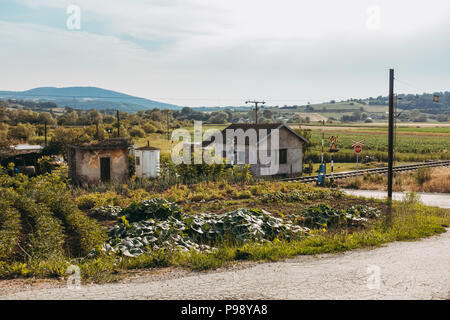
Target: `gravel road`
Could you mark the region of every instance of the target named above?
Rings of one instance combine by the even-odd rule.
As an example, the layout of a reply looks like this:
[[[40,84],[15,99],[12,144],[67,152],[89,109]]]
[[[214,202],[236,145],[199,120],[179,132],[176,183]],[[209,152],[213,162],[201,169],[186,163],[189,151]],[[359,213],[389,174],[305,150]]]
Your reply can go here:
[[[0,299],[177,299],[450,299],[450,278],[449,274],[450,258],[450,231],[441,235],[415,242],[399,242],[391,243],[386,246],[370,250],[357,250],[341,254],[320,255],[315,257],[303,256],[281,262],[255,264],[236,270],[224,270],[204,273],[186,272],[177,277],[140,277],[131,282],[100,285],[87,285],[77,289],[70,289],[66,287],[49,288],[18,292],[4,296],[0,295]]]
[[[428,193],[418,192],[416,193],[420,198],[420,199],[425,205],[432,206],[437,206],[443,208],[450,208],[450,193]],[[358,190],[342,189],[345,193],[356,196],[360,196],[370,198],[372,197],[378,199],[383,199],[387,197],[387,191],[369,190]],[[402,200],[406,193],[407,192],[393,192],[393,200]]]

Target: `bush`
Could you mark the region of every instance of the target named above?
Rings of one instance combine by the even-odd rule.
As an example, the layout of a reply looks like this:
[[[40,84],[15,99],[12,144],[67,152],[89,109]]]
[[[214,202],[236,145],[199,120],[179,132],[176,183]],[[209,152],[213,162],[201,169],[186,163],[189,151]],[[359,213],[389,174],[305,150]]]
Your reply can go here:
[[[0,260],[5,259],[13,255],[18,244],[21,231],[20,217],[20,213],[16,209],[12,207],[12,202],[11,200],[12,192],[8,190],[4,189],[0,189]]]
[[[78,209],[76,205],[71,199],[65,180],[54,174],[41,175],[34,178],[29,178],[21,174],[11,177],[5,175],[0,175],[0,184],[6,187],[13,187],[18,195],[14,205],[22,211],[22,222],[27,221],[24,225],[36,226],[36,235],[32,237],[38,237],[39,241],[32,238],[26,239],[27,243],[32,243],[32,248],[36,248],[37,255],[41,255],[41,248],[48,248],[49,252],[55,252],[55,248],[59,246],[59,242],[57,234],[59,229],[58,224],[64,227],[65,237],[66,243],[64,244],[65,254],[68,256],[78,256],[87,254],[95,247],[102,244],[107,239],[105,231],[102,228],[94,219],[91,219]],[[56,246],[47,241],[46,237],[52,240]],[[55,231],[54,235],[49,228]]]
[[[431,172],[429,168],[419,168],[416,173],[416,180],[419,185],[423,185],[423,184],[431,179]]]
[[[324,204],[317,204],[306,209],[295,218],[296,221],[305,226],[311,228],[323,228],[344,226],[357,225],[361,225],[365,222],[367,222],[367,218],[375,218],[379,216],[380,212],[379,210],[371,207],[363,206],[354,206],[350,207],[345,210],[336,209]]]
[[[39,168],[39,170],[41,174],[46,173],[51,173],[54,168],[55,168],[53,164],[51,163],[52,161],[50,157],[46,156],[44,156],[38,160]]]
[[[15,206],[22,214],[24,224],[29,226],[30,230],[23,230],[27,232],[24,250],[27,256],[23,258],[28,258],[40,260],[45,260],[62,254],[63,252],[62,248],[64,241],[63,229],[59,221],[53,217],[52,213],[49,210],[44,204],[37,204],[31,199],[22,197],[18,197],[15,203]]]
[[[157,128],[153,125],[149,123],[142,125],[142,129],[146,132],[145,133],[149,134],[154,133],[157,131]]]
[[[121,204],[121,199],[119,195],[112,191],[106,191],[108,192],[100,193],[98,192],[85,194],[80,196],[75,200],[77,204],[79,209],[84,210],[90,210],[96,207],[106,206],[110,205],[117,206]]]
[[[129,130],[129,135],[132,137],[134,137],[143,138],[145,135],[144,129],[143,131],[142,129],[138,127],[135,127]]]
[[[124,215],[128,221],[133,222],[144,220],[153,219],[167,220],[170,216],[180,220],[182,212],[180,208],[175,203],[159,198],[154,198],[149,200],[145,200],[139,203],[134,202],[129,206],[122,211],[121,215]]]
[[[103,220],[114,220],[118,218],[122,210],[122,208],[118,206],[114,206],[108,205],[104,207],[98,207],[91,210],[89,214],[93,217]]]

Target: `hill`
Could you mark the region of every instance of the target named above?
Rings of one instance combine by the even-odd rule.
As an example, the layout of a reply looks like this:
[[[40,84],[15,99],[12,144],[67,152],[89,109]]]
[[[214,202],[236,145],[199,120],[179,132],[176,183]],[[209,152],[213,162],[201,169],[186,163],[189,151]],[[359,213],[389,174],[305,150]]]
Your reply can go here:
[[[179,110],[181,107],[174,105],[137,97],[110,90],[94,87],[67,87],[63,88],[49,87],[40,87],[25,91],[0,91],[0,99],[17,99],[30,100],[42,102],[52,102],[61,107],[69,106],[78,109],[88,110],[89,109],[96,109],[100,110],[117,109],[124,111],[131,112],[156,108],[163,109]]]

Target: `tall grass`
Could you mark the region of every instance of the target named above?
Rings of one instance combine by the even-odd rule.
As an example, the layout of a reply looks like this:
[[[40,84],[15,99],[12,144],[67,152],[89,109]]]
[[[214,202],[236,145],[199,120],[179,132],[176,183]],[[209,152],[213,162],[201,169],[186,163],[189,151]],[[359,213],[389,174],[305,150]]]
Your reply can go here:
[[[450,193],[450,167],[437,167],[435,168],[421,168],[422,170],[398,173],[394,173],[394,191],[428,192]],[[387,183],[387,176],[378,174],[367,174],[360,178],[349,178],[336,181],[338,185],[344,188],[351,188],[373,190],[385,190]]]

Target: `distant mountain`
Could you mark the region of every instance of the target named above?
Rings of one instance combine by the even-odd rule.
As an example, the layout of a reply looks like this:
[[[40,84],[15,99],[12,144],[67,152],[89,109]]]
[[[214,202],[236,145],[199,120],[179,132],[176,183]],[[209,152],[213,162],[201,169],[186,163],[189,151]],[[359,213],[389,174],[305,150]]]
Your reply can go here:
[[[95,87],[68,87],[64,88],[48,87],[40,87],[25,91],[0,91],[0,99],[13,99],[54,102],[60,107],[69,106],[78,109],[93,109],[104,110],[111,109],[115,110],[117,109],[129,112],[134,112],[156,108],[163,109],[180,110],[182,107],[175,105],[169,104],[137,97],[118,92]]]

